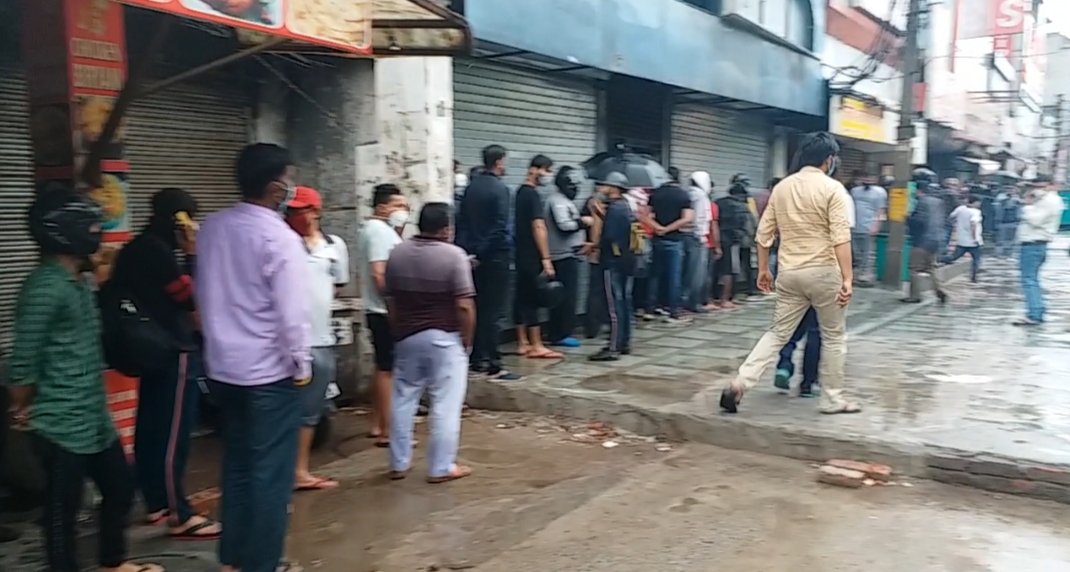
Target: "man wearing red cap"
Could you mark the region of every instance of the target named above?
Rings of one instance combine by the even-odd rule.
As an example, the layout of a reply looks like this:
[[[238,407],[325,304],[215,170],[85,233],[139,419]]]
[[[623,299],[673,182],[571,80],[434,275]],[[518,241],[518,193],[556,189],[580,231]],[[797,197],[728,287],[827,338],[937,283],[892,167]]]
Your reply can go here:
[[[325,407],[325,398],[328,386],[336,377],[336,358],[333,347],[336,341],[331,325],[332,302],[339,288],[348,282],[349,274],[348,249],[340,237],[322,233],[319,225],[322,203],[319,193],[308,187],[297,187],[295,195],[286,212],[286,221],[302,238],[308,252],[306,279],[312,339],[312,377],[308,384],[300,388],[302,425],[300,430],[298,452],[295,474],[295,490],[318,490],[335,488],[339,485],[336,481],[311,475],[309,468],[309,458],[313,436]]]

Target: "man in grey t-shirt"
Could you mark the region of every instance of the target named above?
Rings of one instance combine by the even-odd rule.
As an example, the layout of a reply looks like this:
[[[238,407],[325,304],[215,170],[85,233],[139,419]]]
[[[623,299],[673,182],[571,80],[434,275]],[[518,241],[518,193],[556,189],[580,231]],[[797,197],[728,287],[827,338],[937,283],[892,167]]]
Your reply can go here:
[[[868,276],[869,266],[875,235],[880,231],[882,223],[886,216],[888,197],[885,189],[877,185],[875,177],[871,174],[867,174],[860,180],[860,184],[851,190],[851,195],[855,208],[855,225],[852,231],[853,262],[856,270],[856,280],[861,286],[869,283]]]

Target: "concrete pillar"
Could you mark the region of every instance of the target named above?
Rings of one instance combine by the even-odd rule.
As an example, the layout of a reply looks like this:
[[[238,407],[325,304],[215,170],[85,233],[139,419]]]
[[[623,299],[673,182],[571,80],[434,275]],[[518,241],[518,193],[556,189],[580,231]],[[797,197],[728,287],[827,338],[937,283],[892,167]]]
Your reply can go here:
[[[419,205],[428,202],[453,202],[453,80],[452,59],[447,57],[398,57],[376,60],[374,68],[374,75],[377,140],[377,152],[382,171],[377,174],[382,181],[395,183],[405,192],[417,213]]]
[[[787,170],[791,159],[788,155],[790,133],[787,129],[780,127],[775,127],[774,134],[769,159],[770,163],[769,168],[769,173],[770,177],[783,177],[787,175]]]

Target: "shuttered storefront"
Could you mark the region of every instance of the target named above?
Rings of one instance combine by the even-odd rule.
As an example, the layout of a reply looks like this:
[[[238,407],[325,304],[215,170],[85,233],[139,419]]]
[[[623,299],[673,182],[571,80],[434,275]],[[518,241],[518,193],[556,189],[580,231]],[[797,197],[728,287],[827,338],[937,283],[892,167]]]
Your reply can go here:
[[[834,177],[847,185],[856,172],[865,172],[867,168],[868,160],[867,154],[857,149],[846,146],[841,138],[840,164]]]
[[[26,222],[26,213],[34,197],[31,142],[29,133],[30,121],[25,78],[15,64],[3,62],[0,66],[0,246],[0,258],[3,262],[3,270],[0,274],[0,349],[7,351],[12,337],[13,311],[19,285],[38,260],[36,248],[28,233]]]
[[[234,171],[237,154],[247,142],[249,109],[241,93],[222,82],[182,84],[135,102],[129,111],[127,156],[131,164],[131,198],[132,229],[140,229],[150,216],[150,197],[159,190],[168,187],[178,187],[189,191],[198,201],[202,216],[232,205],[239,197]]]
[[[767,182],[770,150],[773,138],[772,124],[759,117],[749,116],[744,113],[697,104],[680,104],[675,107],[672,118],[671,147],[671,164],[680,169],[684,177],[695,171],[709,172],[719,194],[726,193],[732,176],[738,173],[744,173],[750,177],[755,187],[764,188]]]
[[[466,170],[482,163],[481,150],[488,145],[499,144],[508,150],[508,168],[505,181],[514,191],[524,178],[531,158],[538,154],[545,154],[554,161],[556,169],[567,164],[576,167],[595,154],[597,142],[597,96],[593,86],[578,82],[571,82],[530,71],[457,59],[454,65],[454,143],[455,157]],[[578,306],[581,312],[585,309],[587,284],[587,264],[582,264],[581,269]],[[576,204],[582,204],[592,189],[585,189]],[[511,319],[511,306],[505,317]]]

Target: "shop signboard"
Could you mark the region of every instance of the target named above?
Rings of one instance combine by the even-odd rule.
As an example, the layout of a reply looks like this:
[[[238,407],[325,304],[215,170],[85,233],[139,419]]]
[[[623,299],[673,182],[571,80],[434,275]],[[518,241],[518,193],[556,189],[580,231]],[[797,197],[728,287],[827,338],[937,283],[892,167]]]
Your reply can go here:
[[[356,54],[370,54],[372,50],[372,30],[373,0],[118,0],[126,4],[165,12],[187,18],[211,22],[280,38],[285,38],[316,45],[324,46]]]
[[[843,95],[832,98],[829,116],[830,129],[833,134],[856,139],[886,144],[894,144],[895,140],[888,126],[885,110],[878,104],[865,101],[860,98]]]

